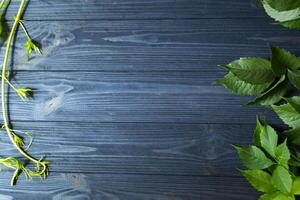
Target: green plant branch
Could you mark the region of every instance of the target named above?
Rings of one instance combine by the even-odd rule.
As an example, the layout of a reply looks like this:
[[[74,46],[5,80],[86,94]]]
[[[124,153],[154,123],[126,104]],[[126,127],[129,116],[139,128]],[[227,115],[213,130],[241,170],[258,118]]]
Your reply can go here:
[[[8,84],[13,90],[17,92],[17,88],[5,77],[3,77]],[[1,75],[0,77],[2,77]]]
[[[24,156],[28,159],[33,162],[37,165],[36,171],[34,171],[28,170],[30,174],[34,176],[38,176],[45,175],[47,172],[47,166],[48,162],[36,159],[28,153],[16,142],[14,138],[14,134],[11,130],[9,121],[7,113],[6,102],[6,97],[5,93],[6,85],[6,73],[7,69],[10,50],[14,36],[18,27],[22,13],[26,3],[26,0],[21,0],[21,2],[16,16],[12,27],[9,35],[5,52],[2,69],[1,90],[1,97],[2,109],[4,124],[7,133],[11,141],[17,150]],[[16,174],[14,174],[15,178]],[[42,169],[39,168],[42,167]]]
[[[0,5],[0,10],[2,8],[5,3],[6,0],[1,0]]]
[[[30,40],[31,42],[31,38],[26,28],[21,20],[20,19],[19,23],[21,27],[23,30],[23,31],[25,34],[27,38],[27,40]]]

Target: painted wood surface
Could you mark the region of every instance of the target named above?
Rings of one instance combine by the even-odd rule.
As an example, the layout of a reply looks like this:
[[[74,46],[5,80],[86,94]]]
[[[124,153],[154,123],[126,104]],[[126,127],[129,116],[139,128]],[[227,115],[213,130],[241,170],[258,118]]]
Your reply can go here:
[[[268,108],[264,108],[257,106],[242,107],[240,106],[251,99],[247,97],[243,98],[232,94],[222,87],[213,85],[213,83],[217,78],[222,76],[224,72],[141,72],[65,72],[67,71],[59,72],[27,72],[21,71],[15,77],[18,85],[23,86],[31,87],[36,90],[35,97],[32,101],[24,102],[16,98],[16,94],[12,92],[10,103],[11,116],[11,120],[66,121],[103,122],[157,122],[162,123],[166,122],[181,123],[240,123],[244,124],[255,123],[255,116],[257,112],[268,112],[268,119],[272,122],[280,122]]]
[[[204,199],[217,200],[221,199],[228,200],[252,200],[258,195],[252,190],[248,188],[248,184],[241,177],[237,177],[185,176],[168,176],[146,175],[107,174],[62,173],[52,173],[48,180],[42,183],[37,179],[29,183],[23,180],[19,181],[18,185],[12,189],[8,185],[8,174],[2,174],[0,181],[2,188],[0,196],[1,200],[22,199],[38,200],[42,199],[49,200],[83,200],[94,199],[109,200],[113,199],[136,200],[144,199],[151,200],[169,200]],[[237,189],[233,194],[232,188]]]
[[[97,174],[101,173],[132,174],[180,175],[199,176],[203,175],[210,176],[240,176],[236,168],[241,166],[237,156],[230,144],[238,143],[246,145],[252,143],[253,125],[195,124],[146,123],[90,123],[68,122],[15,122],[15,130],[31,130],[31,134],[35,141],[29,150],[35,155],[45,154],[51,162],[51,171],[68,173],[72,172],[77,173],[90,173]],[[1,138],[3,155],[17,155],[7,138]]]
[[[42,43],[44,51],[44,56],[35,56],[28,63],[23,46],[25,39],[24,34],[19,34],[18,40],[15,52],[14,66],[15,70],[41,70],[46,71],[50,70],[61,71],[127,71],[183,71],[220,72],[219,65],[241,57],[258,56],[269,57],[268,43],[279,45],[300,54],[299,44],[299,38],[298,31],[287,30],[275,24],[268,17],[259,20],[247,19],[204,19],[184,20],[180,19],[174,20],[112,20],[79,21],[75,23],[68,21],[58,21],[44,22],[30,21],[26,24],[33,37]],[[214,78],[219,78],[216,73]]]
[[[87,199],[98,200],[106,199],[135,200],[255,200],[258,196],[239,174],[236,168],[242,168],[231,144],[251,144],[256,113],[267,114],[268,121],[276,125],[282,124],[269,109],[260,107],[240,107],[251,98],[235,96],[220,86],[214,85],[214,81],[224,75],[224,71],[216,66],[243,56],[268,56],[267,42],[285,47],[300,55],[298,31],[286,30],[276,24],[265,15],[255,0],[235,0],[227,1],[193,0],[31,0],[24,17],[26,25],[33,38],[41,42],[43,49],[43,56],[35,55],[28,60],[23,49],[24,34],[18,36],[12,60],[13,69],[16,73],[12,81],[20,86],[32,87],[36,90],[34,100],[22,103],[11,90],[9,104],[10,114],[15,130],[29,130],[35,141],[29,151],[38,156],[45,154],[51,162],[49,179],[42,183],[38,178],[26,183],[23,176],[16,187],[9,187],[10,171],[5,170],[0,173],[0,200],[22,199],[83,200]],[[4,134],[0,137],[1,147],[1,155],[18,155]],[[15,0],[7,14],[13,16],[20,1]]]
[[[25,15],[25,19],[36,20],[52,20],[56,19],[63,20],[78,20],[87,19],[91,20],[98,19],[171,19],[186,18],[190,19],[197,18],[244,18],[251,17],[256,18],[261,17],[265,17],[265,15],[262,11],[258,11],[259,6],[256,0],[242,1],[238,0],[224,1],[198,0],[100,0],[36,0],[31,0]],[[12,1],[12,9],[9,10],[9,14],[13,14],[20,0]]]

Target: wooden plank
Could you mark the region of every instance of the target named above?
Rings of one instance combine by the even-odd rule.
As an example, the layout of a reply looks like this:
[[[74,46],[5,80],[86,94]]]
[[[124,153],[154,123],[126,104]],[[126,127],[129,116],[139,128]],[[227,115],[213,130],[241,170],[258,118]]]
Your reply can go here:
[[[194,176],[198,175],[237,176],[241,175],[235,168],[242,168],[237,155],[231,144],[247,145],[252,143],[252,136],[255,125],[226,125],[216,124],[212,125],[202,124],[156,124],[148,123],[144,124],[138,123],[95,123],[39,122],[14,122],[14,129],[19,130],[31,131],[34,141],[29,151],[37,156],[45,154],[51,162],[50,168],[52,172],[100,173],[133,174],[180,175],[189,175]],[[17,156],[19,155],[9,141],[4,133],[0,139],[1,145],[1,156],[12,155]]]
[[[34,100],[26,102],[21,101],[13,93],[10,99],[10,103],[11,119],[16,120],[61,121],[106,122],[149,122],[196,123],[255,123],[255,115],[259,112],[269,111],[269,109],[259,106],[240,107],[251,98],[237,96],[231,93],[222,87],[213,85],[213,82],[218,78],[222,77],[223,73],[208,72],[204,73],[200,72],[149,72],[145,73],[129,72],[53,72],[19,72],[16,77],[19,86],[25,86],[34,88],[37,92]],[[280,121],[271,113],[267,115],[270,122],[278,122]]]
[[[229,2],[218,0],[219,1],[201,0],[150,0],[103,0],[99,1],[91,0],[80,1],[68,0],[60,1],[62,0],[31,0],[25,15],[25,19],[36,20],[61,20],[112,19],[157,19],[198,18],[235,18],[258,17],[265,16],[260,8],[259,10],[255,0],[245,1],[233,0]],[[20,1],[12,1],[12,9],[8,11],[8,16],[14,16]]]
[[[144,20],[110,21],[84,21],[73,23],[63,21],[45,22],[25,22],[34,39],[42,41],[44,56],[35,56],[28,62],[23,45],[25,40],[24,34],[20,33],[16,45],[14,60],[14,68],[21,70],[69,70],[76,71],[80,70],[91,71],[205,71],[220,71],[217,65],[229,62],[240,57],[259,56],[269,57],[268,42],[287,48],[300,55],[299,45],[293,45],[299,36],[299,32],[284,29],[276,24],[269,25],[272,21],[267,18],[260,20],[231,19],[203,20]]]
[[[9,175],[1,173],[0,179],[1,187],[1,191],[0,198],[4,200],[17,199],[23,199],[38,200],[43,199],[47,200],[58,199],[91,199],[96,200],[100,199],[111,200],[117,199],[128,200],[164,200],[168,199],[181,200],[197,200],[201,199],[220,200],[252,200],[257,198],[258,194],[251,189],[249,185],[245,182],[243,178],[236,177],[232,178],[228,177],[201,177],[179,176],[159,176],[107,174],[91,174],[75,173],[51,174],[48,180],[42,182],[38,179],[31,182],[19,181],[15,187],[10,187],[8,184]]]
[[[137,200],[142,199],[169,199],[184,200],[188,199],[195,200],[203,199],[216,200],[250,200],[257,199],[258,194],[251,189],[244,179],[239,178],[217,177],[192,177],[148,176],[140,177],[142,176],[127,177],[121,176],[121,178],[115,178],[110,176],[102,177],[102,176],[94,182],[99,182],[101,186],[106,185],[104,193],[103,188],[97,187],[96,191],[99,191],[96,199],[101,199],[105,197],[109,199],[114,199],[117,197],[130,200],[135,199]],[[117,192],[113,189],[110,188],[117,188]]]

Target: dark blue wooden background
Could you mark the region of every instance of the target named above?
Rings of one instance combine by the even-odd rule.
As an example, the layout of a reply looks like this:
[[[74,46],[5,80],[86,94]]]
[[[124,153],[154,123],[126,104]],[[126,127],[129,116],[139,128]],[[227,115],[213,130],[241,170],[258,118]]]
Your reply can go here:
[[[10,115],[16,129],[31,130],[34,137],[34,143],[30,150],[35,155],[46,154],[51,163],[51,174],[45,182],[35,179],[31,182],[26,182],[22,177],[15,188],[9,186],[10,171],[0,172],[0,200],[23,199],[38,200],[42,199],[65,200],[105,199],[150,200],[255,200],[258,194],[245,182],[236,169],[242,166],[230,144],[247,144],[251,143],[256,114],[266,112],[269,122],[280,123],[273,113],[261,107],[241,107],[249,98],[236,96],[219,86],[212,84],[216,79],[222,77],[225,72],[216,66],[244,56],[268,56],[268,42],[285,47],[300,55],[300,32],[283,29],[267,17],[255,1],[247,0],[45,0],[31,0],[24,17],[25,23],[34,38],[42,42],[44,56],[34,56],[28,63],[23,47],[24,35],[20,33],[14,51],[14,68],[18,85],[33,87],[37,90],[34,100],[24,104],[12,93],[10,97]],[[18,155],[4,134],[0,137],[2,155]],[[20,0],[13,0],[8,15],[13,16]]]

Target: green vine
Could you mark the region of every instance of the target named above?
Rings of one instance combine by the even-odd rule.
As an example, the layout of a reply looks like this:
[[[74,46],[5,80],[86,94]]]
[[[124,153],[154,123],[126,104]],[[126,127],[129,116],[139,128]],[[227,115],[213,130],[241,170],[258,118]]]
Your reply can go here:
[[[6,94],[7,86],[11,87],[18,95],[24,101],[31,97],[33,93],[32,89],[25,87],[18,88],[12,84],[9,80],[10,79],[8,71],[7,71],[13,39],[14,39],[19,27],[20,26],[24,32],[27,40],[24,46],[26,49],[26,53],[29,58],[32,52],[42,54],[38,44],[32,40],[21,18],[22,15],[27,2],[26,0],[21,0],[16,16],[14,17],[14,21],[10,31],[8,35],[7,42],[4,33],[4,25],[5,19],[3,18],[10,3],[10,0],[1,0],[0,5],[0,9],[2,9],[2,13],[0,14],[2,25],[1,23],[0,32],[2,36],[2,40],[6,41],[6,48],[2,67],[1,80],[1,101],[4,124],[1,128],[6,131],[9,138],[12,143],[22,156],[36,165],[35,169],[28,168],[20,159],[13,157],[0,158],[0,163],[9,168],[13,169],[14,171],[11,181],[11,185],[15,184],[18,178],[19,174],[23,172],[27,179],[31,179],[31,177],[38,176],[46,179],[48,172],[48,162],[42,158],[38,159],[28,153],[27,150],[30,147],[32,139],[29,144],[30,145],[25,146],[24,138],[17,134],[24,134],[28,137],[28,133],[12,129],[9,119],[7,111],[7,107]]]

